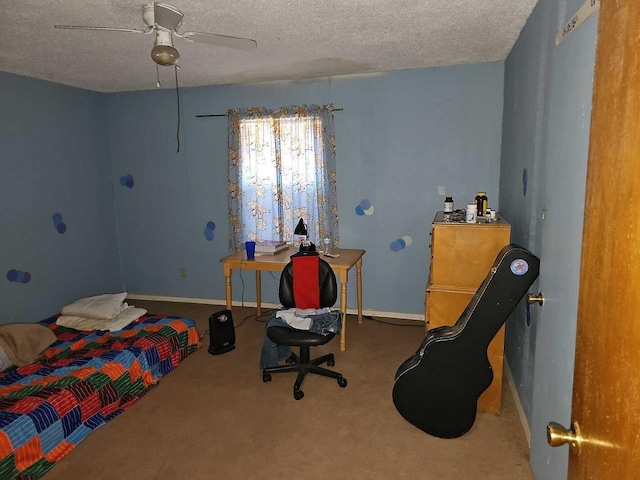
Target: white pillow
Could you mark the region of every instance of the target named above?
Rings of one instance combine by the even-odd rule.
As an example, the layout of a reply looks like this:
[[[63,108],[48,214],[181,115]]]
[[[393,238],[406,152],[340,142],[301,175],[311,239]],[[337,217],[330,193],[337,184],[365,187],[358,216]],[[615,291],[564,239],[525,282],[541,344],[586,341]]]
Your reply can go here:
[[[75,316],[84,318],[107,319],[112,318],[119,314],[127,306],[123,304],[128,292],[123,292],[116,294],[104,294],[80,299],[66,306],[62,310],[62,315]]]
[[[146,309],[127,306],[120,314],[110,319],[102,319],[86,318],[75,316],[61,316],[56,320],[56,324],[69,328],[82,331],[101,330],[107,330],[112,332],[120,330],[138,319],[142,316],[147,313]]]

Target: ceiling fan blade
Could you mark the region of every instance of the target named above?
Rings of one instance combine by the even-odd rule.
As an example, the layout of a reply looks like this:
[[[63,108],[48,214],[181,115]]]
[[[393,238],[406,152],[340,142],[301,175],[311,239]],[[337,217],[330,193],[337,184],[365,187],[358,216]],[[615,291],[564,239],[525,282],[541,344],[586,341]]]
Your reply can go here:
[[[181,12],[171,5],[156,2],[154,5],[154,20],[157,25],[171,31],[175,31],[181,24],[184,16],[182,12]]]
[[[83,26],[58,25],[57,25],[54,25],[54,28],[63,29],[87,30],[110,31],[126,32],[137,33],[141,33],[146,34],[151,32],[152,30],[147,31],[136,29],[121,28],[105,27]]]
[[[254,50],[257,46],[257,42],[251,39],[206,33],[196,32],[188,32],[181,35],[186,40],[192,42],[204,43],[212,45],[220,46],[244,50]]]

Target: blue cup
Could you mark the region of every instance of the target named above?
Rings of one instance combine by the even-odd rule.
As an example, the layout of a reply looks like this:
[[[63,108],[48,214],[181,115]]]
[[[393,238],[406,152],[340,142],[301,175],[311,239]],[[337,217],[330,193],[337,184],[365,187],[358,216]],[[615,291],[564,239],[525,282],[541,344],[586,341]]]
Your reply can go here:
[[[252,241],[249,241],[245,242],[247,260],[253,260],[255,257],[255,250],[256,242]]]

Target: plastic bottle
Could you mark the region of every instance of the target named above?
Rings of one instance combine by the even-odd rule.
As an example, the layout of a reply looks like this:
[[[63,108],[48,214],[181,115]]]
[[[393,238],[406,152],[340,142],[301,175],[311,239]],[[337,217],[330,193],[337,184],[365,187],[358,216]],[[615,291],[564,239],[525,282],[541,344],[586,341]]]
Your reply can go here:
[[[476,223],[477,219],[477,206],[474,202],[473,204],[468,204],[466,210],[466,223]]]
[[[447,213],[452,213],[454,205],[452,197],[445,197],[444,206],[444,212]]]
[[[477,207],[477,215],[480,216],[484,216],[486,212],[486,210],[488,206],[488,199],[486,195],[486,192],[482,192],[478,191],[476,196],[475,199],[475,203]]]
[[[324,244],[324,252],[322,252],[326,255],[330,255],[330,249],[331,239],[329,238],[324,238],[323,242]]]

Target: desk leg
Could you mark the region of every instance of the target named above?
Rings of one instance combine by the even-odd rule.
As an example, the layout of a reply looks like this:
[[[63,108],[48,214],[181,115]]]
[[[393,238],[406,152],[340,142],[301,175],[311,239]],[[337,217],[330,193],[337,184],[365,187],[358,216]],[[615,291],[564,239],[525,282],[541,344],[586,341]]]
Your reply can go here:
[[[225,273],[226,295],[226,308],[231,311],[232,305],[232,283],[231,278],[232,274],[232,270],[230,268],[229,270],[225,269]]]
[[[347,274],[345,270],[344,274],[340,272],[341,294],[341,301],[340,305],[343,316],[341,333],[340,340],[340,351],[346,351],[346,337],[347,315]]]
[[[256,283],[255,281],[256,289],[256,300],[257,312],[257,316],[261,316],[261,272],[260,270],[256,270]]]
[[[357,298],[358,320],[358,324],[362,324],[363,317],[362,316],[362,275],[361,271],[362,263],[361,257],[356,263],[357,285]]]

